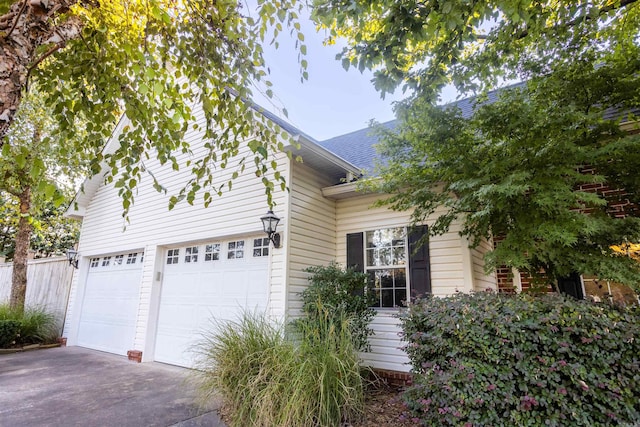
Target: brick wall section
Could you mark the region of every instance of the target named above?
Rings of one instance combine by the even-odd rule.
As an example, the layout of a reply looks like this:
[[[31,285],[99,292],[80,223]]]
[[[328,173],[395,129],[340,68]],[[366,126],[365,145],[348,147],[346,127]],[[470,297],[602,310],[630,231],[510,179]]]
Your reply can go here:
[[[595,193],[603,197],[608,202],[607,209],[607,213],[616,218],[624,218],[628,216],[640,216],[640,207],[632,202],[629,198],[629,194],[625,189],[619,188],[613,188],[605,183],[588,183],[579,185],[578,190],[589,193]],[[496,269],[498,291],[502,293],[515,293],[515,288],[513,281],[513,275],[511,269],[505,266],[502,266]],[[520,273],[522,291],[530,290],[534,282],[532,277],[524,273]],[[586,175],[596,173],[592,167],[586,166],[580,169],[580,172]],[[494,248],[499,244],[502,239],[501,237],[494,237]],[[596,211],[592,208],[587,209],[580,209],[586,214]],[[550,286],[548,292],[552,291]]]
[[[373,380],[380,379],[387,383],[388,385],[396,387],[403,387],[408,386],[412,384],[412,374],[405,372],[394,371],[374,368],[373,371]]]
[[[138,363],[141,363],[142,359],[142,351],[136,350],[130,350],[128,351],[127,352],[128,360],[131,361]]]
[[[511,269],[505,266],[502,266],[496,269],[496,274],[498,291],[502,293],[514,293],[516,290],[513,281],[513,277]]]
[[[596,193],[608,201],[607,213],[616,218],[624,218],[628,216],[640,216],[640,208],[635,204],[629,200],[629,193],[624,189],[611,187],[606,183],[590,183],[580,185],[578,190],[589,193]],[[591,167],[583,167],[580,171],[584,174],[594,174],[595,170]],[[593,212],[593,209],[584,209],[583,211],[587,213]]]

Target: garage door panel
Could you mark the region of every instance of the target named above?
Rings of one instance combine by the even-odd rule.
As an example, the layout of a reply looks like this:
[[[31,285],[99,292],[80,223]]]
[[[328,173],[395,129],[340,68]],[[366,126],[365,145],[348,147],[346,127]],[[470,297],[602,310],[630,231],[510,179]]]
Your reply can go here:
[[[185,262],[186,249],[194,246],[168,249],[167,256],[177,250],[180,255],[174,262],[165,264],[165,270],[161,293],[156,340],[155,359],[159,361],[189,367],[193,366],[193,346],[202,339],[203,332],[214,329],[217,321],[237,320],[244,309],[265,311],[268,300],[268,257],[252,257],[252,251],[245,250],[254,240],[246,239],[244,255],[248,258],[238,259],[218,259],[205,261],[205,245],[198,246],[198,261]],[[227,243],[222,242],[223,249],[219,254],[220,258],[227,257]]]
[[[133,348],[139,301],[139,293],[142,269],[142,265],[138,257],[130,264],[113,264],[114,256],[92,257],[90,267],[85,284],[83,300],[78,331],[78,345],[99,350],[125,355],[127,351]],[[122,260],[126,260],[128,254],[122,254]],[[104,262],[108,257],[110,262]]]
[[[201,275],[200,280],[200,285],[199,290],[201,298],[219,298],[224,295],[224,286],[225,280],[223,272],[206,272]]]

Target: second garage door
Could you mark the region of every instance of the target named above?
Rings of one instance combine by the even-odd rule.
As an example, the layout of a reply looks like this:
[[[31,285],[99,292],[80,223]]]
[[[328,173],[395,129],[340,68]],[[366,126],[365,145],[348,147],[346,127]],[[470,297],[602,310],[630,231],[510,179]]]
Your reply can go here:
[[[166,252],[156,339],[155,360],[163,362],[188,367],[193,366],[194,359],[193,346],[201,339],[203,331],[210,330],[216,324],[212,321],[236,320],[243,310],[264,311],[267,307],[269,292],[268,270],[269,250],[268,239],[256,237],[229,241],[213,241],[209,243],[185,246],[170,247]]]

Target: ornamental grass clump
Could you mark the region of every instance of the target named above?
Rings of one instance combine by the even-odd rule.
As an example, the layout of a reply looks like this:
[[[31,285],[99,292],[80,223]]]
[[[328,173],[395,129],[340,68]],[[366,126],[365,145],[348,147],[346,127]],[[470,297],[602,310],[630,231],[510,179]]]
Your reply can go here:
[[[405,348],[413,366],[414,381],[403,397],[411,413],[425,425],[491,426],[561,426],[638,425],[640,421],[640,310],[636,307],[624,308],[578,300],[557,295],[532,296],[523,294],[512,296],[489,293],[461,294],[446,298],[431,298],[414,303],[401,317],[402,327],[407,344]]]
[[[54,343],[59,334],[59,324],[55,315],[40,307],[28,307],[23,310],[15,309],[10,308],[8,304],[0,304],[0,348],[32,344],[39,344]]]
[[[304,329],[297,328],[294,333],[263,315],[245,313],[237,322],[215,323],[211,332],[207,333],[198,347],[198,376],[200,383],[200,396],[206,400],[218,395],[223,398],[231,426],[338,426],[342,422],[356,418],[363,412],[364,398],[363,380],[360,374],[359,362],[347,324],[336,325],[335,319],[327,315],[319,319],[315,324],[305,323]]]

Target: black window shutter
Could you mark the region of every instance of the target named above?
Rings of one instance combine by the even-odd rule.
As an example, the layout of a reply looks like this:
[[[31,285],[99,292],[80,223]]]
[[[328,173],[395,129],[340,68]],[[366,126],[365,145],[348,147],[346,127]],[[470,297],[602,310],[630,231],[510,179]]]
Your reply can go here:
[[[350,234],[347,234],[347,267],[352,268],[358,272],[364,272],[364,256],[363,233],[354,233]]]
[[[359,272],[364,272],[364,256],[363,233],[353,233],[351,234],[347,234],[347,267]],[[364,295],[364,287],[354,291],[354,295]]]
[[[428,228],[425,224],[420,226],[412,227],[408,229],[409,259],[410,289],[410,294],[412,299],[419,297],[423,297],[431,293],[430,263],[429,258],[429,247],[428,240],[421,246],[417,248],[417,244],[423,236],[428,236]]]

